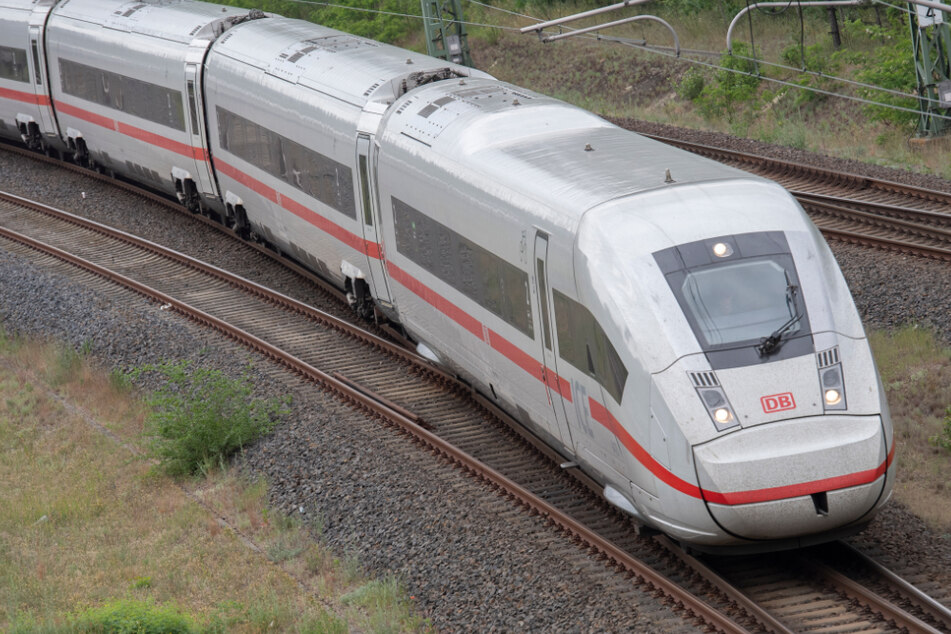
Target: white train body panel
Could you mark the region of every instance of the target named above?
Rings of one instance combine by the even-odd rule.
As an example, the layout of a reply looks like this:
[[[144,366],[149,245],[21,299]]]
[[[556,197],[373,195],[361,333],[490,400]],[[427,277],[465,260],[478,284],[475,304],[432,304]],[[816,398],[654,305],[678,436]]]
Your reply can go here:
[[[305,22],[277,17],[236,27],[213,46],[207,62],[206,89],[210,140],[216,168],[225,198],[243,206],[254,229],[280,248],[341,284],[348,270],[374,284],[378,296],[385,299],[385,280],[372,277],[371,268],[380,261],[376,224],[364,211],[357,165],[357,135],[361,120],[379,121],[371,114],[392,102],[408,75],[447,69],[444,62]],[[454,66],[462,76],[477,71]],[[365,132],[376,132],[373,124]]]
[[[0,137],[21,141],[35,143],[37,148],[40,139],[55,139],[57,135],[54,119],[50,108],[49,83],[46,71],[43,66],[44,52],[43,34],[46,17],[53,5],[52,0],[0,0]]]
[[[248,11],[197,2],[146,3],[118,0],[70,0],[57,4],[47,24],[48,61],[53,82],[52,93],[64,141],[72,148],[85,144],[92,162],[170,193],[176,193],[176,178],[197,180],[205,191],[214,192],[200,122],[200,102],[190,103],[189,92],[194,91],[191,99],[199,99],[200,66],[209,43],[232,22],[246,15]],[[186,79],[187,65],[192,64],[192,75]]]
[[[65,0],[54,9],[46,35],[52,76],[78,66],[144,83],[165,94],[180,93],[183,105],[139,118],[99,95],[83,101],[74,75],[53,82],[52,100],[64,142],[84,138],[96,162],[181,195],[182,173],[194,181],[206,205],[357,295],[362,291],[438,360],[451,367],[605,486],[605,497],[639,519],[697,548],[771,549],[823,541],[860,528],[889,497],[894,479],[894,442],[887,406],[857,311],[830,250],[796,201],[778,185],[625,131],[590,113],[466,68],[300,21],[274,17],[245,20],[229,9],[184,0],[120,4],[106,0]],[[0,5],[0,28],[13,37],[26,23],[27,7]],[[9,80],[0,79],[0,115],[10,117]],[[197,88],[194,118],[188,115],[189,80]]]

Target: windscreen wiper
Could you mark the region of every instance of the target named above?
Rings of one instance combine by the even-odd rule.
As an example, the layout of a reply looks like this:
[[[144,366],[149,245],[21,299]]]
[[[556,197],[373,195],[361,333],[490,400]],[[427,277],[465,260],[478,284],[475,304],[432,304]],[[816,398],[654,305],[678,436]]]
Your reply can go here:
[[[755,347],[761,357],[767,356],[778,350],[782,343],[784,335],[802,318],[802,311],[797,309],[796,314],[771,334],[767,337],[761,339],[760,343]],[[798,287],[789,283],[787,287],[787,304],[791,303],[795,306],[795,297]]]

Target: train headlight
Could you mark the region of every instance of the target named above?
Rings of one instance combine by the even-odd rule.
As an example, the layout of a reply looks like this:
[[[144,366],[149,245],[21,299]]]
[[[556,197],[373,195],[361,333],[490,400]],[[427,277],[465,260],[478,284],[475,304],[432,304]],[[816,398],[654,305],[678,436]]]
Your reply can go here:
[[[702,371],[700,372],[688,372],[691,381],[703,405],[717,430],[722,431],[739,425],[732,407],[714,371]]]
[[[838,351],[838,347],[834,347],[817,353],[817,360],[820,384],[823,396],[824,411],[843,411],[847,409],[843,370]]]
[[[730,422],[733,418],[733,416],[729,409],[725,408],[719,408],[714,411],[713,417],[718,423],[723,424]]]
[[[734,253],[733,249],[731,245],[723,242],[719,242],[714,244],[712,248],[713,253],[716,257],[721,258],[728,257]]]

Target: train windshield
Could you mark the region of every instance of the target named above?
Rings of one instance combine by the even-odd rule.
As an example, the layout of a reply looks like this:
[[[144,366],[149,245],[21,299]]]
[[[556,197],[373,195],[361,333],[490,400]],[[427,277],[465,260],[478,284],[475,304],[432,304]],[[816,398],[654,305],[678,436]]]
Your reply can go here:
[[[707,345],[714,346],[739,342],[755,338],[768,337],[793,319],[797,313],[795,299],[784,266],[770,259],[735,262],[687,273],[681,289],[685,303]],[[802,327],[795,321],[785,332],[788,337],[794,334]]]
[[[654,257],[703,351],[714,369],[719,369],[760,364],[815,352],[808,313],[799,284],[795,262],[783,232],[757,232],[724,236],[675,246],[653,253]]]

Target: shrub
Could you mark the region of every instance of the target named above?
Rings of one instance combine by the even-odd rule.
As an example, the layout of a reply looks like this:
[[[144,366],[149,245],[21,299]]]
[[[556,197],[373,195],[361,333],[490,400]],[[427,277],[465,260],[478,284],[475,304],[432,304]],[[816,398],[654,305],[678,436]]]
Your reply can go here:
[[[951,451],[951,407],[946,407],[945,416],[941,433],[930,438],[930,442],[934,445],[949,451]]]
[[[407,10],[406,4],[396,0],[376,0],[372,2],[359,2],[355,0],[337,0],[329,5],[317,1],[295,0],[221,0],[222,4],[248,8],[257,8],[270,13],[275,13],[285,17],[301,19],[332,28],[381,41],[392,42],[404,37],[420,28],[418,20],[401,14],[420,12],[419,6],[415,5],[415,10]]]
[[[881,26],[864,24],[858,21],[846,22],[845,29],[853,38],[864,37],[878,40],[878,45],[861,59],[862,69],[856,73],[856,78],[865,83],[910,94],[917,92],[917,78],[910,33],[907,26],[896,19]],[[872,119],[904,126],[912,126],[918,119],[918,113],[896,110],[887,106],[889,105],[917,109],[917,100],[865,88],[859,90],[861,97],[887,105],[865,105],[865,112]]]
[[[251,398],[252,384],[247,372],[240,380],[231,379],[219,371],[191,367],[187,361],[147,366],[131,373],[134,378],[145,372],[159,372],[166,379],[161,388],[146,399],[152,410],[147,419],[147,434],[152,438],[151,447],[162,468],[171,475],[189,475],[206,472],[211,468],[222,465],[226,459],[248,443],[271,430],[277,418],[288,412],[289,397],[265,400]]]
[[[721,69],[716,72],[713,82],[704,86],[696,100],[703,115],[707,117],[713,117],[725,114],[732,121],[740,109],[736,106],[742,105],[746,106],[746,115],[750,114],[757,104],[757,92],[761,79],[756,72],[756,65],[750,57],[750,48],[744,43],[738,43],[733,45],[735,53],[724,53],[720,61]]]
[[[156,606],[150,602],[122,600],[106,604],[102,607],[89,609],[76,617],[72,630],[86,634],[190,634],[198,631],[190,618],[181,614],[173,607]]]
[[[676,93],[683,99],[690,101],[697,99],[703,91],[705,84],[703,73],[691,67],[683,76],[679,83],[676,84]]]

